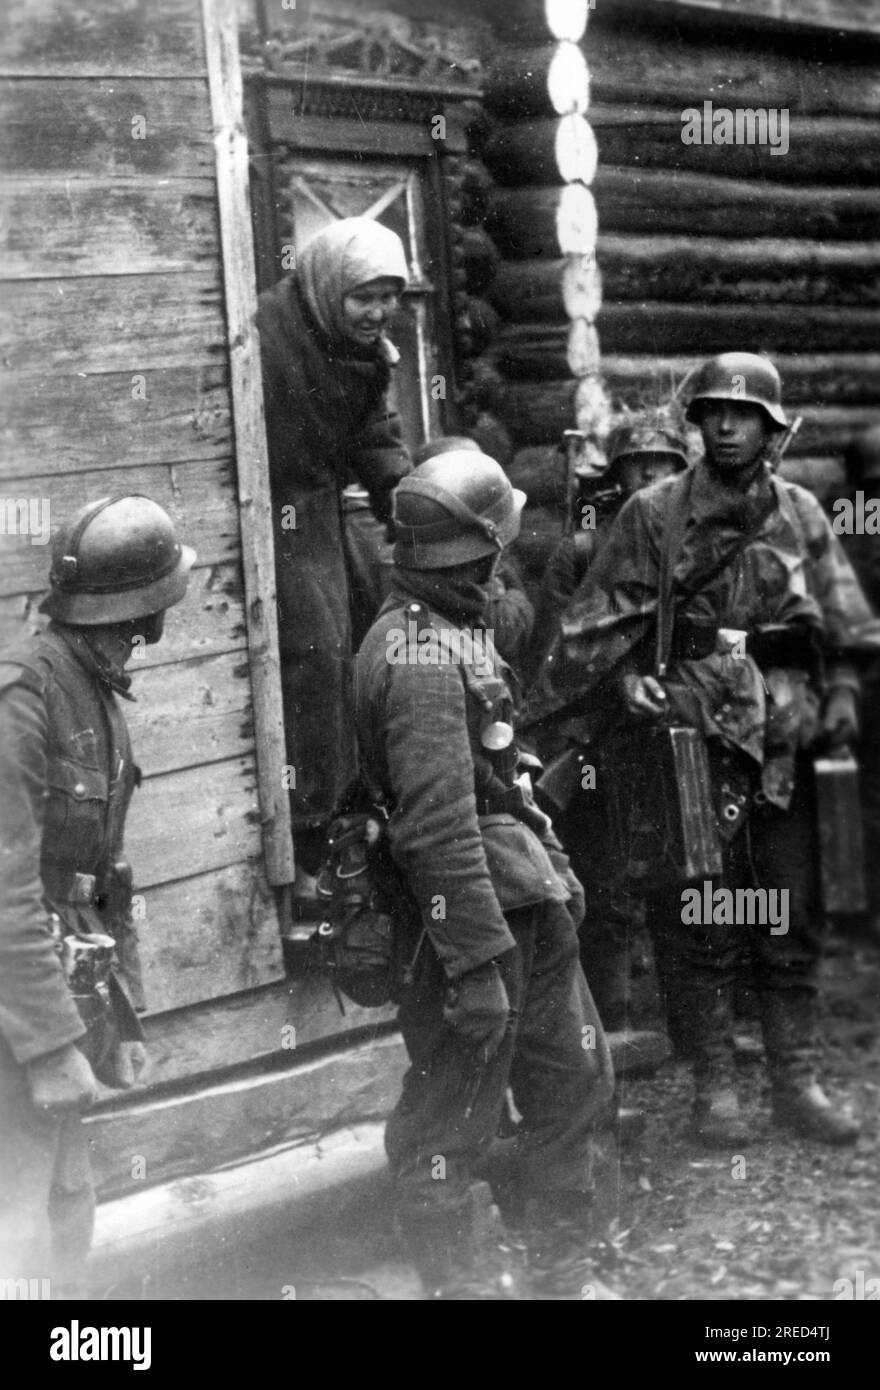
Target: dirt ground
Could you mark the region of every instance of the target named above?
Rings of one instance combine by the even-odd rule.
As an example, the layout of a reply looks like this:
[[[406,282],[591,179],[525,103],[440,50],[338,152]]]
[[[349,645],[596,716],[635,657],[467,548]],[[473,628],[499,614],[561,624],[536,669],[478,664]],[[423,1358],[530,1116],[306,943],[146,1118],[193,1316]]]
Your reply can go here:
[[[741,1060],[741,1092],[755,1121],[755,1142],[738,1153],[700,1150],[687,1135],[692,1087],[686,1066],[669,1060],[653,1078],[623,1083],[623,1103],[642,1107],[648,1117],[644,1135],[625,1150],[613,1149],[601,1187],[610,1229],[598,1249],[600,1279],[626,1300],[793,1300],[832,1300],[841,1293],[837,1280],[850,1280],[856,1299],[872,1292],[867,1281],[880,1275],[880,944],[835,935],[824,965],[822,1028],[831,1090],[851,1101],[864,1120],[864,1132],[855,1147],[835,1149],[774,1132],[770,1122],[766,1075],[761,1054]],[[341,1212],[337,1219],[312,1230],[278,1234],[277,1243],[234,1249],[220,1265],[183,1272],[176,1287],[164,1287],[163,1298],[326,1301],[367,1300],[416,1301],[425,1295],[395,1236],[387,1202]],[[759,1046],[757,1021],[745,1018],[738,1030]],[[656,999],[647,976],[646,1000]]]
[[[880,1269],[880,946],[835,934],[831,939],[823,970],[822,1023],[829,1091],[851,1102],[865,1124],[856,1146],[836,1149],[789,1136],[771,1125],[766,1071],[761,1055],[741,1059],[741,1094],[755,1120],[755,1142],[737,1154],[697,1149],[687,1133],[692,1087],[686,1066],[670,1061],[653,1079],[624,1083],[624,1102],[642,1106],[648,1115],[646,1131],[637,1144],[620,1153],[610,1182],[611,1228],[601,1258],[607,1282],[625,1298],[641,1300],[832,1300],[847,1289],[834,1281],[850,1279],[856,1298]],[[744,1019],[737,1030],[759,1044],[760,1030],[756,1020]]]

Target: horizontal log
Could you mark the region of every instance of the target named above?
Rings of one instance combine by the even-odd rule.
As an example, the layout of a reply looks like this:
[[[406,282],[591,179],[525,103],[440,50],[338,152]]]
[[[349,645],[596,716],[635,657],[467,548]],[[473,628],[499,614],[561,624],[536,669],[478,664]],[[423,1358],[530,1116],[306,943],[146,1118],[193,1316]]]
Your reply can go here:
[[[650,299],[711,304],[732,303],[846,305],[865,307],[880,303],[880,242],[838,244],[776,239],[742,241],[708,237],[609,236],[599,238],[598,257],[607,301]]]
[[[757,351],[772,353],[797,353],[799,347],[816,354],[869,352],[880,343],[880,310],[802,306],[699,306],[672,304],[612,304],[605,302],[596,321],[604,353],[659,353],[665,356],[690,354],[707,355],[732,350],[746,341]],[[506,327],[495,342],[499,366],[512,379],[550,379],[563,376],[570,367],[567,355],[569,328],[565,325],[532,325]]]
[[[129,467],[16,480],[14,489],[4,480],[5,499],[33,498],[38,504],[38,515],[48,513],[52,534],[87,500],[137,490],[154,499],[170,513],[182,538],[196,549],[200,567],[235,561],[239,553],[239,521],[233,465],[229,459],[215,462],[143,467],[133,474]],[[45,586],[50,559],[48,546],[34,543],[39,537],[1,535],[0,540],[0,594],[36,593]]]
[[[216,270],[185,275],[162,274],[11,282],[4,288],[0,317],[0,360],[6,369],[41,376],[54,372],[142,372],[150,369],[215,363],[226,347],[221,288]]]
[[[141,74],[177,76],[204,72],[204,48],[200,8],[189,0],[154,0],[148,8],[136,0],[76,0],[60,5],[47,5],[44,0],[17,0],[4,17],[4,39],[0,71],[42,77]]]
[[[600,168],[592,187],[603,231],[643,232],[739,238],[759,237],[822,240],[870,240],[880,233],[880,193],[875,189],[832,189],[783,186],[698,175]],[[487,228],[505,258],[537,258],[556,246],[556,217],[562,189],[541,187],[496,191]]]
[[[215,165],[207,84],[203,81],[134,80],[92,81],[64,80],[13,80],[0,82],[0,116],[6,136],[0,154],[0,170],[5,175],[29,177],[64,177],[72,181],[98,176],[119,177],[145,176],[172,178],[211,177]]]
[[[789,408],[824,405],[857,406],[880,403],[880,353],[846,353],[831,355],[775,355],[773,359],[782,377],[784,401]],[[660,402],[704,359],[696,357],[619,356],[603,353],[602,374],[606,389],[616,402],[637,409],[646,401]],[[682,396],[687,397],[687,387]]]
[[[303,1047],[394,1020],[395,1006],[367,1010],[346,1000],[344,1015],[325,975],[278,980],[254,989],[221,995],[213,986],[210,968],[206,963],[204,979],[180,983],[181,1002],[160,1013],[147,1014],[144,1021],[151,1061],[147,1086],[152,1089],[174,1079],[188,1079],[202,1073],[223,1072],[240,1064],[287,1060]],[[253,892],[254,866],[233,866],[216,876],[217,883],[232,882],[246,910]],[[148,975],[148,1005],[152,1008],[163,992],[170,1000],[178,989],[178,981],[160,967]],[[175,889],[174,885],[146,894],[150,921],[154,923],[160,896],[166,893],[173,908]],[[195,911],[206,898],[199,885],[210,880],[193,880],[196,890]],[[152,927],[141,932],[141,953],[154,949],[148,944]],[[201,1000],[182,997],[192,988],[202,992]],[[170,915],[168,931],[159,934],[171,936],[175,919]],[[247,968],[246,953],[241,955],[242,968]]]
[[[651,35],[630,26],[604,25],[591,21],[585,43],[593,103],[644,104],[685,108],[710,95],[719,106],[767,107],[769,93],[776,108],[788,108],[793,115],[877,116],[880,112],[880,62],[873,52],[835,56],[835,61],[817,62],[814,49],[773,49],[759,39],[738,35],[736,43],[706,41],[704,37]],[[549,43],[505,51],[489,67],[484,84],[486,108],[495,113],[520,118],[552,114],[545,82],[555,47]]]
[[[726,303],[880,305],[880,244],[847,242],[839,245],[777,239],[739,241],[699,236],[689,237],[599,235],[595,272],[601,279],[603,297],[609,302],[658,300],[668,302],[716,304]],[[570,306],[564,301],[562,276],[567,262],[562,258],[503,262],[489,292],[492,301],[505,319],[518,323],[563,321]]]
[[[557,443],[564,429],[574,428],[575,419],[574,397],[577,384],[573,379],[535,383],[519,382],[511,384],[503,396],[500,415],[518,446]],[[807,455],[823,456],[839,453],[854,434],[877,420],[878,410],[876,406],[824,408],[806,405],[797,412],[804,416],[804,423],[791,448],[792,456]]]
[[[231,866],[247,859],[257,861],[261,854],[259,812],[254,761],[252,755],[201,767],[147,777],[133,799],[127,823],[126,843],[139,890]]]
[[[250,668],[242,653],[237,652],[186,662],[141,670],[137,654],[128,667],[133,679],[132,691],[138,703],[126,711],[135,754],[145,774],[155,775],[245,756],[252,752],[254,741]]]
[[[343,1232],[350,1217],[363,1239],[365,1210],[378,1231],[391,1192],[382,1121],[370,1121],[257,1154],[213,1170],[206,1162],[177,1179],[149,1186],[127,1179],[131,1190],[103,1196],[97,1208],[94,1239],[89,1260],[90,1283],[102,1299],[148,1298],[160,1290],[165,1301],[262,1299],[273,1300],[294,1294],[300,1299],[373,1297],[372,1289],[395,1301],[423,1301],[427,1294],[414,1266],[374,1257],[370,1241],[363,1242],[364,1257],[349,1265],[343,1283],[316,1273],[306,1252],[318,1231],[323,1244],[329,1232]]]
[[[592,105],[588,113],[603,166],[634,166],[640,169],[666,169],[724,177],[826,185],[875,184],[880,155],[880,126],[875,119],[792,117],[781,127],[771,121],[769,132],[779,149],[767,144],[683,144],[682,108],[620,108]],[[557,163],[556,148],[560,120],[549,118],[498,125],[487,145],[483,157],[497,184],[510,186],[561,184],[564,180]],[[688,104],[703,113],[703,97]]]
[[[307,1139],[365,1119],[385,1119],[397,1099],[406,1062],[405,1050],[398,1035],[391,1035],[321,1058],[292,1062],[287,1069],[261,1072],[158,1100],[145,1096],[95,1112],[86,1122],[101,1197],[133,1188],[132,1155],[142,1159],[143,1182],[154,1183],[203,1171],[207,1161],[216,1168],[256,1151]]]
[[[283,979],[285,974],[276,904],[260,863],[246,862],[156,888],[143,894],[139,909],[144,914],[137,922],[147,1007],[152,1015],[246,991]],[[232,1055],[218,1056],[215,1043],[206,1048],[203,1028],[200,1034],[201,1049],[175,1035],[177,1049],[184,1048],[192,1072],[232,1066],[235,1061],[282,1051],[289,1002],[286,996],[268,1012],[272,1023],[263,1015],[264,1037],[260,1037],[255,1018],[249,1019],[249,1053],[236,1046]],[[154,1086],[184,1073],[169,1060],[169,1040],[153,1023],[149,1033],[156,1038],[156,1069],[149,1082]],[[222,1030],[229,1045],[232,1025],[242,1026],[242,1012],[236,1009]],[[214,1025],[222,1025],[222,1012],[215,1010]]]
[[[0,251],[5,279],[59,278],[64,276],[121,275],[204,270],[220,258],[215,185],[211,179],[155,179],[151,176],[137,179],[43,180],[39,183],[9,178],[0,183]]]
[[[692,11],[705,12],[701,17],[710,22],[741,24],[747,26],[782,25],[787,31],[792,27],[801,32],[812,34],[816,29],[844,33],[849,37],[880,35],[880,25],[874,0],[798,0],[794,6],[787,0],[739,0],[733,13],[726,0],[655,0],[655,12],[662,14],[665,8],[675,20],[680,17],[682,2]],[[622,11],[628,6],[638,10],[638,0],[624,0]]]

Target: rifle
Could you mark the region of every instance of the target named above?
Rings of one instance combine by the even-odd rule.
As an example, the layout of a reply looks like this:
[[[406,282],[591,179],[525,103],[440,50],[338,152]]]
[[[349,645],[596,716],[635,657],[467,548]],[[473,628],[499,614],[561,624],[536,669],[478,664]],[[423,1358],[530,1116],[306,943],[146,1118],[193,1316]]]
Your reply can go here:
[[[784,434],[777,436],[777,440],[768,455],[768,462],[773,472],[777,471],[785,454],[799,431],[802,423],[802,416],[797,416],[788,427]]]

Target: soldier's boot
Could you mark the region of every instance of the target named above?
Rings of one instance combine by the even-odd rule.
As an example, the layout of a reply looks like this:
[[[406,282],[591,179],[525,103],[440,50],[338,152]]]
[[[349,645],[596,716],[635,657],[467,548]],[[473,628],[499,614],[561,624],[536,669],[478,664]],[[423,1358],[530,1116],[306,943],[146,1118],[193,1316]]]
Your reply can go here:
[[[401,1223],[412,1260],[419,1272],[428,1299],[440,1301],[522,1301],[532,1297],[524,1246],[516,1241],[506,1228],[486,1182],[477,1181],[470,1184],[465,1201],[459,1208],[428,1209],[418,1214],[410,1212]]]
[[[620,1301],[621,1296],[599,1279],[595,1251],[594,1208],[589,1194],[565,1193],[530,1198],[526,1205],[523,1235],[528,1249],[529,1267],[535,1298],[544,1301]]]
[[[691,1126],[691,1134],[705,1146],[723,1148],[740,1147],[752,1141],[752,1130],[741,1108],[738,1095],[732,1031],[733,1013],[731,991],[726,987],[714,989],[695,989],[689,993],[688,1008],[692,1039],[695,1092]]]
[[[772,1090],[773,1117],[777,1123],[801,1136],[834,1145],[845,1145],[855,1142],[861,1131],[860,1124],[842,1107],[835,1104],[824,1091],[818,1077],[819,1049],[816,1033],[814,996],[805,990],[765,991],[761,999],[761,1016]]]

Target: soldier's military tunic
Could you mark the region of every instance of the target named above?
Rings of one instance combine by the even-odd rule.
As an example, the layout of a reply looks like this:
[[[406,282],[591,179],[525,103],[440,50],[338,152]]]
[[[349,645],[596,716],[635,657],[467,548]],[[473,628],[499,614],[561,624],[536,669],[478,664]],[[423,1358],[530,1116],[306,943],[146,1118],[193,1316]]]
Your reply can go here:
[[[725,831],[725,884],[790,890],[788,932],[771,936],[765,927],[711,925],[704,930],[682,923],[680,890],[654,896],[653,921],[684,981],[714,987],[732,979],[744,957],[750,957],[766,1003],[779,990],[809,996],[814,990],[822,915],[812,767],[807,751],[818,731],[821,697],[831,685],[859,684],[854,662],[880,642],[879,627],[817,500],[804,489],[773,476],[766,467],[746,493],[727,487],[703,465],[637,493],[624,507],[563,626],[567,645],[555,679],[571,693],[578,691],[587,702],[627,671],[642,675],[654,673],[656,618],[662,556],[676,512],[684,511],[687,521],[672,571],[675,618],[666,687],[673,717],[702,730],[708,739],[719,820]],[[719,627],[748,633],[746,652],[721,654],[715,646]]]
[[[400,1020],[411,1063],[400,1101],[387,1127],[386,1145],[403,1209],[452,1208],[463,1201],[476,1159],[484,1155],[496,1134],[508,1084],[523,1118],[517,1141],[519,1170],[526,1189],[584,1193],[591,1187],[589,1136],[606,1111],[612,1089],[610,1061],[601,1027],[579,965],[575,925],[567,904],[577,884],[546,818],[518,796],[481,739],[488,724],[512,718],[511,673],[489,642],[469,670],[438,640],[431,660],[389,659],[391,634],[408,632],[407,603],[421,602],[421,622],[437,633],[479,626],[480,598],[465,601],[442,572],[417,575],[397,575],[394,590],[363,643],[356,662],[356,709],[362,764],[371,783],[391,803],[390,848],[417,904],[424,936],[411,985],[403,991]],[[497,1054],[484,1066],[443,1021],[443,1000],[448,982],[497,957],[514,1018]],[[444,1159],[444,1181],[437,1181],[435,1159]]]
[[[80,629],[53,625],[46,632],[0,654],[0,1089],[0,1276],[16,1278],[53,1278],[59,1286],[77,1278],[91,1239],[94,1201],[85,1136],[78,1113],[39,1113],[31,1101],[24,1064],[71,1043],[85,1044],[87,1032],[68,986],[50,928],[50,913],[58,916],[61,934],[105,932],[116,939],[116,961],[109,988],[120,1039],[142,1037],[135,1011],[143,1006],[135,931],[128,907],[113,880],[113,866],[120,860],[126,812],[137,777],[126,726],[114,689],[125,690],[129,678],[115,676],[99,661]]]

